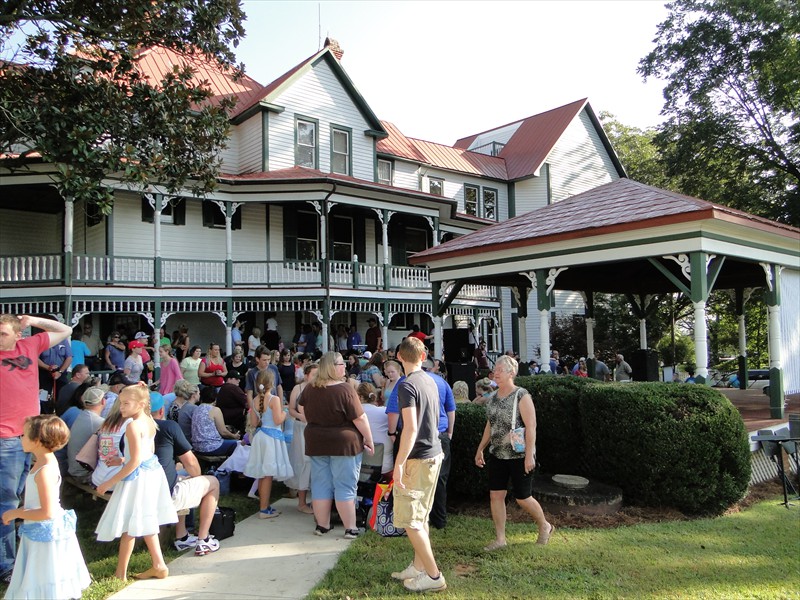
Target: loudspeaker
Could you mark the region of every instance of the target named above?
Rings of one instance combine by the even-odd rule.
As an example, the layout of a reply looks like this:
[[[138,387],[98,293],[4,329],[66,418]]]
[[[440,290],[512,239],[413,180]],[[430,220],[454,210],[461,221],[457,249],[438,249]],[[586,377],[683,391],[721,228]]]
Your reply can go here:
[[[632,378],[636,381],[659,381],[658,362],[658,352],[653,350],[640,349],[635,351],[629,361],[632,371]]]
[[[443,343],[444,357],[448,363],[466,363],[473,360],[474,344],[469,343],[469,329],[443,329]]]
[[[474,399],[476,394],[475,389],[475,365],[471,363],[447,363],[447,380],[451,387],[457,380],[465,381],[468,387],[470,400]]]

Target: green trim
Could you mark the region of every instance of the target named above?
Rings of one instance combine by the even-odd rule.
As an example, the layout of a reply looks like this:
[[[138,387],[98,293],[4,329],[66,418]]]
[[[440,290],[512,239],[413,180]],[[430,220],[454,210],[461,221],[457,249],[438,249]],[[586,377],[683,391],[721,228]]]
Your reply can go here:
[[[512,349],[519,349],[519,318],[516,312],[511,312],[511,323],[512,345]],[[515,304],[515,302],[512,295],[512,304]]]
[[[285,111],[285,107],[267,102],[263,101],[258,102],[231,119],[231,124],[238,125],[246,121],[260,112],[271,112],[279,114]]]
[[[560,248],[550,252],[535,254],[522,254],[514,257],[513,261],[538,260],[553,257],[560,257],[595,252],[608,249],[613,249],[655,244],[662,242],[697,239],[704,239],[735,244],[741,246],[794,256],[794,253],[788,250],[760,244],[747,244],[746,240],[717,235],[706,232],[688,232],[684,234],[676,234],[647,238],[642,238],[625,242],[619,241],[587,246],[579,248]],[[471,262],[468,267],[503,265],[509,263],[509,257],[500,259]],[[428,267],[431,273],[463,268],[458,266],[444,268]],[[757,259],[742,258],[741,260],[747,260],[756,261]],[[800,258],[800,249],[796,254]]]
[[[352,145],[353,139],[353,132],[352,128],[331,123],[329,127],[330,147],[330,172],[334,173],[333,167],[334,151],[334,132],[338,132],[347,134],[347,149],[348,153],[347,158],[347,173],[336,173],[349,176],[353,176],[353,149]]]
[[[545,180],[546,184],[546,199],[547,205],[553,204],[552,197],[552,189],[551,182],[550,163],[543,163],[542,168],[546,168],[546,176]]]
[[[708,287],[709,291],[713,290],[721,269],[725,262],[726,256],[723,255],[713,260],[709,266],[707,274],[708,283]]]
[[[265,172],[269,171],[269,111],[262,111],[261,128],[261,171]]]
[[[647,257],[648,262],[652,265],[668,279],[680,291],[688,297],[691,297],[691,290],[684,283],[684,282],[677,277],[666,268],[658,259],[651,257]]]
[[[784,393],[783,386],[782,369],[773,367],[769,369],[769,381],[770,417],[773,419],[785,419],[785,414]]]
[[[319,156],[319,120],[296,113],[294,116],[294,142],[295,166],[299,166],[298,123],[301,121],[315,124],[315,139],[314,158],[315,164],[309,168],[320,169]]]
[[[376,139],[384,139],[389,137],[388,133],[372,129],[364,130],[364,135],[368,137],[372,137]]]
[[[515,182],[508,182],[508,218],[510,219],[516,216],[516,199]]]
[[[483,186],[481,192],[480,202],[481,204],[480,209],[480,213],[483,218],[487,218],[486,216],[485,199],[485,195],[487,191],[494,192],[495,197],[494,216],[494,220],[497,221],[499,220],[499,205],[499,189],[486,186]]]
[[[772,275],[772,289],[770,290],[765,280],[764,285],[764,301],[767,306],[779,306],[781,302],[780,291],[780,269],[776,268],[776,265],[770,263],[769,268]]]
[[[547,294],[547,282],[546,284],[547,272],[545,269],[539,269],[535,271],[537,299],[537,307],[539,311],[545,310],[549,311],[552,307],[552,295]]]
[[[470,189],[475,191],[475,212],[474,216],[478,217],[480,215],[481,203],[481,190],[480,186],[464,183],[464,214],[470,214],[467,209],[467,190]]]
[[[692,302],[706,301],[710,292],[710,288],[708,284],[707,267],[706,268],[708,253],[702,252],[689,252],[691,271],[691,298]]]
[[[443,316],[445,312],[453,302],[464,285],[464,281],[457,281],[453,283],[453,287],[448,295],[443,300],[439,305],[439,313],[435,316]]]

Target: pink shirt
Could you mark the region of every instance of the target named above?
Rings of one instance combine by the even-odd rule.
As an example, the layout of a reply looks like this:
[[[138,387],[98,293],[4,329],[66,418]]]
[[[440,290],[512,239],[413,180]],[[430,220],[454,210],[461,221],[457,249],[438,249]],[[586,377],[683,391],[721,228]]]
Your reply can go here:
[[[159,391],[162,395],[172,393],[175,385],[176,381],[183,378],[178,362],[175,358],[170,358],[169,362],[161,365],[161,370],[159,382]]]
[[[18,340],[12,350],[0,352],[0,438],[9,438],[22,435],[25,418],[40,414],[38,356],[50,346],[50,339],[48,333],[43,332],[30,337]]]

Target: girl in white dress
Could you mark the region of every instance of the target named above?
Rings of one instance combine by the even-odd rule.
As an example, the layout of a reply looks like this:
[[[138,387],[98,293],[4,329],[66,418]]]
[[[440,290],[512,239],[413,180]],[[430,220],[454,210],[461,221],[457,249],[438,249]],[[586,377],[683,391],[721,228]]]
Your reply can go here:
[[[97,489],[101,494],[116,486],[96,529],[98,541],[110,541],[120,536],[119,556],[115,576],[120,579],[126,579],[128,565],[133,549],[136,537],[143,537],[152,559],[152,567],[143,573],[136,575],[135,579],[164,578],[169,574],[161,551],[158,535],[160,525],[176,523],[178,519],[171,497],[166,477],[154,453],[155,423],[150,415],[150,398],[147,386],[143,383],[125,387],[120,393],[120,411],[123,417],[132,419],[125,430],[124,466],[114,476],[100,484]]]
[[[66,511],[60,506],[59,491],[61,479],[57,462],[53,451],[65,446],[69,438],[69,430],[65,423],[54,414],[30,417],[26,420],[21,440],[23,451],[34,454],[35,462],[26,480],[24,507],[6,511],[2,516],[3,523],[8,524],[20,517],[24,522],[19,529],[21,539],[11,580],[5,598],[10,599],[34,599],[79,598],[91,582],[75,533],[76,516],[73,510]]]
[[[254,398],[248,417],[252,426],[260,424],[251,442],[250,454],[244,472],[246,476],[258,479],[258,492],[260,505],[259,518],[267,519],[279,516],[280,512],[270,506],[270,497],[273,478],[282,481],[292,477],[293,473],[281,427],[286,418],[281,399],[269,392],[274,386],[274,375],[267,369],[258,374],[256,381],[256,388],[260,393]]]

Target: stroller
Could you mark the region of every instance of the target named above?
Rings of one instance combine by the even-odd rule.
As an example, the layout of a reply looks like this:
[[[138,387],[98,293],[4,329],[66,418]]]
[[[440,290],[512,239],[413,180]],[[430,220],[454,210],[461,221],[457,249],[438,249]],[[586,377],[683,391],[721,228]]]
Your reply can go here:
[[[368,455],[365,451],[362,455],[362,462],[357,487],[356,510],[356,524],[358,528],[368,529],[369,517],[377,484],[382,480],[382,469],[384,450],[384,445],[378,442],[375,446],[373,455]]]

